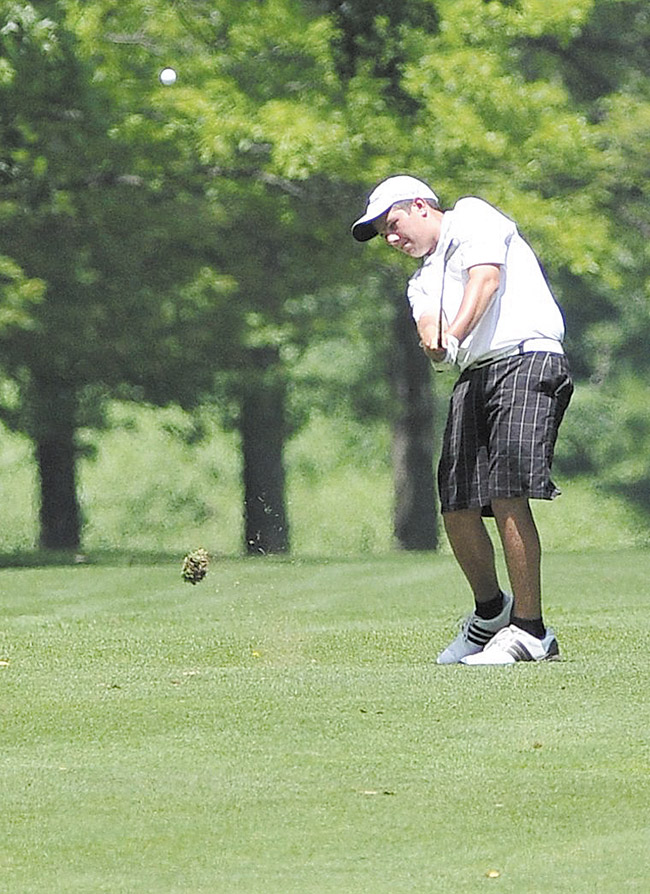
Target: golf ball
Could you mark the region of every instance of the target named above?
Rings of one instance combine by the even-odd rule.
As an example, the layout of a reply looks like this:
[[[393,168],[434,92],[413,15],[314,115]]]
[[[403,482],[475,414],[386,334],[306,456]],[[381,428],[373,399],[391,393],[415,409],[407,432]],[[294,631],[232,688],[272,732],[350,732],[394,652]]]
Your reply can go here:
[[[163,69],[160,73],[159,78],[162,84],[166,86],[169,86],[175,83],[177,79],[177,72],[172,68],[168,67]]]

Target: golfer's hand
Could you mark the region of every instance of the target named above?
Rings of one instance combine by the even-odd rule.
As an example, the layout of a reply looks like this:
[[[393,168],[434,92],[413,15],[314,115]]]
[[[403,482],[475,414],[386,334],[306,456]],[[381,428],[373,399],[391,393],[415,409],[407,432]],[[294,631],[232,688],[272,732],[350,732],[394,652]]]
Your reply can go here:
[[[433,362],[441,362],[444,358],[446,351],[445,347],[440,347],[439,340],[438,326],[434,324],[428,324],[420,329],[420,346],[424,351],[429,360]]]
[[[455,364],[458,352],[458,340],[452,335],[443,332],[440,345],[438,338],[437,326],[434,332],[426,331],[422,333],[420,344],[428,358],[433,364],[445,364],[450,366]]]
[[[445,361],[446,355],[446,348],[437,346],[431,347],[427,346],[423,342],[422,347],[429,360],[434,363],[441,363]]]

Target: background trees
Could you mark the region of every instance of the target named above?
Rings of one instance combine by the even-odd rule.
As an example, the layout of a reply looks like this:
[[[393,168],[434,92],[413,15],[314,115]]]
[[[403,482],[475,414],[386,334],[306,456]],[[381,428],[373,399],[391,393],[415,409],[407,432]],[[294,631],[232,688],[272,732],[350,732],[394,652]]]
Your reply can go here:
[[[283,448],[316,403],[330,408],[343,398],[355,412],[393,419],[396,480],[396,532],[403,547],[428,548],[436,543],[432,498],[433,390],[403,309],[403,283],[409,268],[375,246],[355,247],[347,231],[369,188],[380,178],[405,169],[433,182],[447,205],[466,193],[479,193],[513,216],[538,250],[566,312],[573,365],[586,384],[578,398],[599,437],[588,445],[567,419],[566,469],[609,475],[610,483],[645,501],[645,474],[633,460],[635,436],[648,437],[635,380],[647,367],[648,312],[647,175],[649,22],[645,5],[627,0],[574,0],[567,4],[410,0],[401,4],[307,0],[130,1],[54,2],[0,2],[0,227],[6,266],[4,294],[16,317],[0,331],[1,367],[12,388],[5,389],[2,419],[33,439],[41,476],[41,541],[47,547],[78,547],[82,525],[76,496],[75,459],[86,448],[78,432],[102,426],[102,402],[108,394],[191,407],[211,395],[242,439],[246,547],[250,552],[283,551],[290,546],[284,482]],[[358,344],[367,364],[361,373],[308,382],[296,374],[301,357],[332,344]],[[619,408],[620,424],[630,435],[621,470],[614,462],[603,414],[613,393],[629,396]],[[156,78],[164,64],[178,68],[179,81],[164,89]]]
[[[210,209],[194,187],[197,163],[185,155],[182,143],[164,135],[164,120],[151,108],[146,116],[132,107],[125,111],[102,81],[67,19],[63,4],[4,4],[2,110],[2,215],[0,229],[6,252],[44,285],[42,300],[31,311],[30,326],[1,333],[3,370],[16,387],[2,411],[5,422],[33,438],[41,482],[41,545],[51,548],[77,548],[82,525],[76,496],[75,459],[82,448],[75,433],[83,426],[94,428],[101,424],[101,400],[109,388],[127,385],[143,398],[185,401],[196,399],[198,386],[212,384],[208,358],[215,353],[214,339],[205,337],[205,323],[216,319],[229,288],[226,279],[206,272]]]

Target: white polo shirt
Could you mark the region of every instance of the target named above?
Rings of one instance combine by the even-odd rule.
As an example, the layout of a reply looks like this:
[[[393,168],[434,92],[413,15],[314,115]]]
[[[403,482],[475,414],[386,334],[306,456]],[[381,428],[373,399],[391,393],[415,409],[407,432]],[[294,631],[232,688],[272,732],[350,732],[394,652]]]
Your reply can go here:
[[[470,267],[481,264],[494,264],[500,267],[500,284],[486,312],[471,333],[460,344],[457,362],[462,370],[475,363],[516,350],[520,344],[523,351],[545,350],[563,353],[564,322],[562,313],[551,292],[534,252],[519,233],[514,222],[485,201],[474,197],[467,197],[459,200],[451,211],[445,212],[442,219],[440,238],[435,252],[425,258],[421,266],[408,282],[407,294],[415,321],[425,314],[439,316],[441,296],[446,324],[452,323],[460,307]],[[444,267],[444,256],[452,240],[457,240],[457,247]]]

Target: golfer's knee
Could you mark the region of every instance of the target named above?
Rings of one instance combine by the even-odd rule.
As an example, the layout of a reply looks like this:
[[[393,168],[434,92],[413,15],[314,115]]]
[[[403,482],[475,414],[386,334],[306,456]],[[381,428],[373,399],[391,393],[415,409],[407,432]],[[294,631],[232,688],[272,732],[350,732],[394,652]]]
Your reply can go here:
[[[482,525],[481,509],[462,509],[460,510],[447,511],[442,513],[443,523],[448,534],[457,531],[465,530]]]
[[[500,498],[496,498],[491,501],[492,510],[496,519],[516,515],[530,515],[530,506],[528,496],[517,496],[519,497]]]

